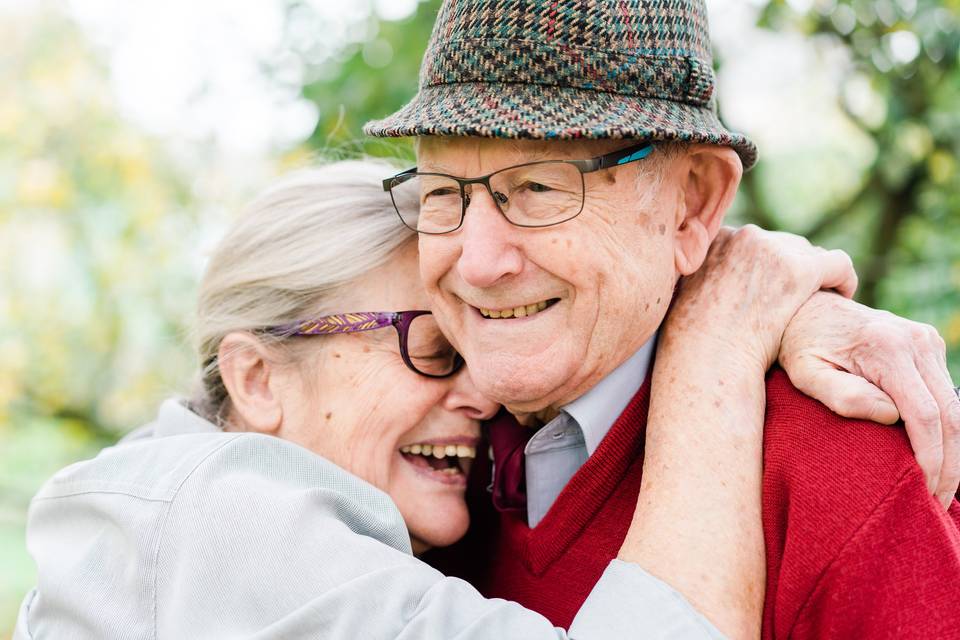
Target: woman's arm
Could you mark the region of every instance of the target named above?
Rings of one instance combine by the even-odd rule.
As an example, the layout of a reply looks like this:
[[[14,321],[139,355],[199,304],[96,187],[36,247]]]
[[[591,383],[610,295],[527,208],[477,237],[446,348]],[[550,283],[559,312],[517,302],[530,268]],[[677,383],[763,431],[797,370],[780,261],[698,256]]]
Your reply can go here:
[[[760,513],[763,420],[765,405],[765,371],[776,359],[784,329],[800,305],[822,287],[853,291],[857,279],[845,254],[814,248],[800,238],[747,227],[735,232],[723,231],[711,247],[706,263],[697,273],[683,281],[661,331],[654,372],[641,491],[633,523],[618,557],[639,564],[677,589],[722,631],[735,638],[759,636],[765,581],[764,545]]]
[[[448,638],[480,640],[577,638],[581,640],[633,637],[719,638],[718,632],[671,589],[634,565],[612,562],[567,631],[554,627],[545,617],[516,603],[484,597],[462,579],[446,577],[410,554],[409,535],[390,497],[307,450],[277,438],[246,433],[206,458],[173,495],[156,547],[156,631],[159,638],[203,637]]]
[[[71,466],[50,480],[32,504],[28,528],[28,545],[38,565],[38,587],[25,597],[14,638],[109,638],[129,636],[167,638],[451,638],[479,640],[644,637],[718,638],[720,634],[671,589],[636,566],[615,561],[607,568],[568,631],[556,628],[543,616],[507,600],[486,599],[463,580],[446,577],[410,554],[409,532],[390,497],[328,461],[290,442],[264,435],[209,433],[166,437],[107,448],[95,459]]]

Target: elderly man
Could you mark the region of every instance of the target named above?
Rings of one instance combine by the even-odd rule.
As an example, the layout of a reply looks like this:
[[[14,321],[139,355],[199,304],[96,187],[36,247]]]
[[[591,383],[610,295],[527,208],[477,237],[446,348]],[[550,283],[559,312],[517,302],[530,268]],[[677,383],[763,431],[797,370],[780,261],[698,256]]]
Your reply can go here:
[[[737,379],[753,379],[763,395],[763,373],[776,357],[776,348],[744,341],[739,367],[715,370],[704,328],[723,322],[746,335],[760,331],[783,291],[766,291],[743,262],[740,316],[675,318],[669,331],[660,331],[680,277],[696,277],[702,263],[723,252],[775,261],[785,257],[756,251],[756,229],[724,235],[710,253],[741,176],[757,159],[753,143],[723,127],[716,116],[705,7],[698,0],[555,1],[445,1],[424,60],[419,94],[390,118],[367,125],[368,134],[418,137],[419,167],[384,182],[387,189],[420,191],[420,211],[397,210],[404,222],[421,233],[421,271],[439,320],[468,362],[477,385],[533,430],[505,415],[490,425],[494,454],[493,512],[478,509],[471,577],[487,595],[514,599],[565,626],[622,543],[630,517],[641,517],[653,527],[678,525],[642,508],[644,491],[665,490],[643,484],[642,468],[685,464],[658,456],[665,434],[644,434],[650,384],[672,388],[677,402],[694,393],[716,400],[696,436],[702,444],[734,414],[721,387]],[[881,420],[886,398],[844,370],[869,377],[898,401],[927,477],[915,463],[903,431],[842,418],[798,391],[780,369],[766,377],[761,516],[767,578],[761,622],[763,637],[956,637],[960,628],[960,506],[954,500],[960,407],[943,364],[942,342],[924,332],[904,350],[897,347],[914,328],[828,293],[817,293],[788,327],[780,356],[798,387],[826,400],[837,413],[863,415],[849,397],[874,399]],[[825,316],[863,329],[860,340],[818,367],[795,361],[790,332],[803,333]],[[714,487],[707,478],[691,478],[668,488],[679,499],[703,506],[704,520],[688,526],[709,527],[712,497],[723,491],[759,491],[746,473],[738,487]],[[703,354],[704,372],[696,379],[677,380],[666,370],[649,375],[654,349],[692,349]],[[730,634],[752,635],[749,594],[729,607],[743,606],[747,614],[713,621]],[[676,587],[695,602],[696,581],[721,577],[692,575]],[[754,540],[747,539],[745,557],[731,556],[731,573],[749,563]],[[677,560],[650,548],[648,568]]]

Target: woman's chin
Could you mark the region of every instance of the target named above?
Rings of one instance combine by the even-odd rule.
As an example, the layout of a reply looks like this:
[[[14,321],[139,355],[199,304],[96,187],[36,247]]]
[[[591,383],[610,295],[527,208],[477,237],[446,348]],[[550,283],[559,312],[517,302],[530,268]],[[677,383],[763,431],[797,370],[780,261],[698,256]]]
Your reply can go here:
[[[400,509],[412,538],[429,548],[445,547],[454,544],[466,534],[470,520],[466,506],[461,499],[458,505],[446,505],[443,500],[425,509],[415,508],[412,513]]]

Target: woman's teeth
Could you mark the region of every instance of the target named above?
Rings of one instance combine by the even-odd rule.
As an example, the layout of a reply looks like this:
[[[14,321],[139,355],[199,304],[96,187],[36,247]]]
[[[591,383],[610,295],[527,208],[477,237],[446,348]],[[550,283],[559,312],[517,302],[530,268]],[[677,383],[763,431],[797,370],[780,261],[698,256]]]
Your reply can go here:
[[[470,467],[471,459],[476,458],[476,447],[467,445],[437,444],[417,443],[419,444],[401,446],[400,451],[414,466],[451,476],[466,474]]]
[[[515,317],[519,318],[531,316],[545,309],[548,305],[548,301],[544,300],[537,303],[517,307],[509,309],[494,310],[490,309],[480,308],[480,312],[484,317],[493,318],[511,318]]]
[[[407,454],[420,455],[427,457],[431,456],[437,459],[441,459],[445,457],[472,458],[476,458],[476,448],[471,446],[463,445],[451,445],[415,444],[401,447],[400,451]]]

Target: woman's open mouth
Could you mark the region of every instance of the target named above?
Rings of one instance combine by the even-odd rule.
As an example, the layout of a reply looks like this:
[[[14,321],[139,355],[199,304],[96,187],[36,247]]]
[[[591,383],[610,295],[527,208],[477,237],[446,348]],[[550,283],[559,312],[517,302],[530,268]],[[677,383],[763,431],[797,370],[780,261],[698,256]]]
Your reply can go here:
[[[404,459],[412,465],[416,471],[433,480],[446,484],[466,486],[466,478],[473,460],[476,456],[476,445],[459,443],[453,444],[440,441],[438,442],[426,442],[401,446],[400,452]]]

